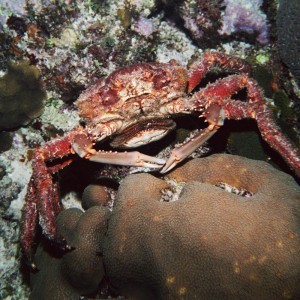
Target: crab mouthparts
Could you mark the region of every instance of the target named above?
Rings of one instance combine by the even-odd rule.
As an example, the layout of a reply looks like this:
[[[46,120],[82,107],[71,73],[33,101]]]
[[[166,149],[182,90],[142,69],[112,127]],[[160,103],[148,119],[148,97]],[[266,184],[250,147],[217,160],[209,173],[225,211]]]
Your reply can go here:
[[[110,144],[112,147],[123,148],[134,148],[139,147],[158,140],[162,138],[175,128],[176,125],[174,121],[170,119],[152,119],[150,120],[146,120],[132,125],[127,128],[118,135],[113,140]]]

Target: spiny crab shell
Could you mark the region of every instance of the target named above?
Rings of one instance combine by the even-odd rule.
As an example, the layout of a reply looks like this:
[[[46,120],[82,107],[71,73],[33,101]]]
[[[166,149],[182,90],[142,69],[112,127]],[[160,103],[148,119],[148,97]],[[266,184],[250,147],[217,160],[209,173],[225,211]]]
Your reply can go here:
[[[167,133],[170,128],[174,128],[174,123],[170,120],[165,122],[166,108],[164,105],[186,96],[188,74],[186,69],[178,65],[174,60],[169,63],[157,63],[139,64],[125,67],[120,70],[115,71],[81,94],[79,98],[75,103],[78,108],[80,117],[84,120],[89,128],[91,133],[101,138],[101,134],[97,131],[98,124],[105,124],[108,122],[114,122],[114,128],[115,134],[122,132],[133,137],[129,139],[127,144],[124,139],[116,139],[111,143],[115,147],[136,147],[150,142],[159,139]],[[148,141],[143,140],[140,136],[133,136],[133,130],[129,126],[138,122],[141,128],[148,125]],[[155,131],[150,131],[153,120],[155,120],[157,127]],[[125,128],[129,128],[124,132]]]

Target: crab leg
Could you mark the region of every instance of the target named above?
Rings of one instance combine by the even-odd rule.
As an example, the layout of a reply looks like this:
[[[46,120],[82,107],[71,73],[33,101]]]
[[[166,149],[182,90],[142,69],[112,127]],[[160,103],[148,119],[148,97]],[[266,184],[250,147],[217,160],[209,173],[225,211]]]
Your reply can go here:
[[[36,195],[35,187],[34,186],[33,180],[31,177],[28,187],[26,195],[26,201],[24,206],[22,210],[22,216],[20,225],[21,241],[22,248],[24,255],[32,268],[34,269],[36,268],[33,262],[33,243],[35,236],[35,232],[38,221],[38,215],[37,206],[35,201]]]
[[[137,151],[127,152],[113,152],[99,151],[94,154],[91,154],[88,158],[89,160],[102,163],[109,164],[121,165],[130,166],[143,167],[159,169],[165,164],[165,160],[159,158],[146,155],[141,153]]]
[[[190,137],[182,144],[174,148],[171,152],[171,154],[164,166],[160,171],[160,173],[165,173],[169,171],[175,167],[179,163],[186,158],[202,145],[215,134],[220,127],[224,124],[225,117],[225,113],[223,109],[218,105],[213,103],[206,110],[205,115],[206,119],[209,124],[209,126],[199,132],[195,135]]]
[[[165,173],[173,169],[176,165],[187,157],[214,135],[223,124],[225,119],[225,113],[223,109],[221,109],[223,103],[216,101],[216,98],[222,100],[230,97],[235,92],[241,89],[241,83],[237,84],[225,84],[221,79],[218,83],[210,85],[194,95],[186,104],[185,109],[187,111],[195,110],[199,111],[204,107],[206,108],[202,116],[204,116],[210,125],[205,129],[201,131],[187,142],[173,150],[165,165],[160,172]],[[201,80],[213,67],[218,66],[226,70],[235,71],[241,73],[249,73],[249,66],[243,61],[238,58],[233,58],[226,55],[214,52],[210,52],[204,54],[201,60],[194,63],[191,67],[188,74],[188,92],[191,92],[198,84]],[[238,75],[237,79],[242,76]]]
[[[237,101],[227,102],[224,106],[227,117],[232,119],[249,118],[255,119],[261,135],[264,140],[268,143],[270,147],[277,151],[299,178],[300,176],[300,150],[285,136],[273,117],[273,113],[269,107],[264,103],[254,103],[251,105],[247,103],[235,100]]]
[[[256,82],[245,74],[246,75],[233,75],[219,80],[194,94],[187,105],[189,109],[194,109],[199,111],[201,108],[210,107],[213,103],[223,108],[225,112],[226,118],[238,120],[248,118],[255,119],[262,137],[273,149],[280,153],[280,154],[295,173],[300,177],[300,152],[298,148],[292,144],[288,138],[282,133],[274,118],[271,110],[267,105],[261,91]],[[243,88],[247,89],[247,102],[231,99],[230,96]],[[207,110],[205,110],[203,116],[207,117]]]
[[[89,137],[84,134],[76,136],[73,141],[72,146],[74,150],[78,155],[82,157],[90,160],[96,162],[107,164],[121,165],[128,166],[145,167],[159,169],[165,164],[165,160],[159,158],[146,155],[141,153],[137,151],[123,152],[101,151],[97,151],[92,148],[93,144],[90,140]]]
[[[54,167],[47,167],[46,162],[55,159],[62,158],[74,152],[71,146],[71,142],[74,138],[76,131],[71,131],[69,134],[62,138],[58,138],[50,142],[39,148],[35,149],[33,156],[32,165],[33,173],[30,180],[27,193],[25,197],[25,204],[22,211],[21,228],[21,234],[20,238],[23,251],[25,258],[34,269],[35,266],[33,262],[33,250],[32,246],[34,243],[37,220],[39,219],[42,230],[44,235],[62,249],[69,249],[71,248],[64,239],[57,236],[56,220],[56,216],[61,209],[59,198],[58,184],[54,183],[52,177],[53,173],[64,167],[74,160],[70,158],[61,163],[57,163]]]
[[[298,177],[300,177],[300,150],[294,146],[286,136],[282,134],[282,132],[278,125],[275,124],[272,112],[269,108],[265,107],[256,107],[255,110],[255,118],[260,131],[263,138],[273,149],[280,153],[283,158],[286,162],[295,172]]]
[[[249,73],[250,69],[249,65],[242,60],[238,58],[229,56],[225,54],[214,52],[206,52],[200,60],[196,61],[190,66],[188,74],[188,92],[191,92],[199,83],[204,76],[212,69],[217,66],[227,71],[240,73]]]
[[[169,171],[186,158],[191,154],[205,142],[213,136],[217,131],[219,127],[216,127],[212,128],[208,127],[202,130],[194,136],[187,142],[180,146],[173,149],[170,156],[166,162],[164,166],[159,172],[163,174]]]

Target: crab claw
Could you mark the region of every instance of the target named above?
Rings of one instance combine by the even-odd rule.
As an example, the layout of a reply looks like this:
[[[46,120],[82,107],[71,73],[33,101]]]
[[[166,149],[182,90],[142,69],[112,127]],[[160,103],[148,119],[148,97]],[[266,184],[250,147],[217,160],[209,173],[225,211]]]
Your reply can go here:
[[[83,158],[84,157],[92,150],[93,144],[92,142],[86,134],[82,133],[81,134],[77,134],[73,141],[72,145],[73,149],[79,156]]]
[[[218,127],[213,128],[207,127],[199,132],[185,143],[176,148],[173,149],[170,156],[166,162],[164,166],[159,172],[163,174],[168,172],[174,168],[177,165],[191,154],[199,147],[216,133],[218,129]]]
[[[143,167],[148,168],[159,169],[165,164],[165,160],[159,158],[146,155],[141,153],[137,151],[124,152],[110,151],[97,151],[92,148],[92,143],[88,137],[84,134],[80,134],[82,135],[77,135],[73,142],[72,146],[75,152],[80,156],[90,160],[91,161],[107,164],[130,166]]]
[[[150,168],[159,169],[165,164],[165,160],[159,158],[146,155],[141,153],[137,151],[127,152],[115,152],[99,151],[94,154],[90,154],[89,160],[102,163],[128,166],[145,167]]]
[[[225,117],[225,113],[223,109],[219,106],[215,104],[211,104],[205,111],[202,116],[204,116],[208,122],[209,126],[188,139],[185,143],[172,150],[171,154],[163,168],[159,172],[163,174],[169,171],[195,151],[198,148],[215,134],[220,127],[224,124]]]

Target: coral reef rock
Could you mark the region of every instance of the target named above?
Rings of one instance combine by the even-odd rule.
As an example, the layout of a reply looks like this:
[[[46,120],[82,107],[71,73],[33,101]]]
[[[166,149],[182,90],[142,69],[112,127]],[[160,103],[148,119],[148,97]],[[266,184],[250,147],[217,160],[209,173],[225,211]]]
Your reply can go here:
[[[154,177],[148,174],[137,174],[128,176],[122,183],[120,187],[104,244],[104,262],[106,272],[117,291],[131,299],[300,299],[300,189],[292,177],[273,168],[267,163],[229,155],[214,155],[207,158],[194,159],[169,174],[166,181]],[[184,186],[176,201],[162,201],[162,194],[169,190],[171,196],[176,194],[176,183]]]

